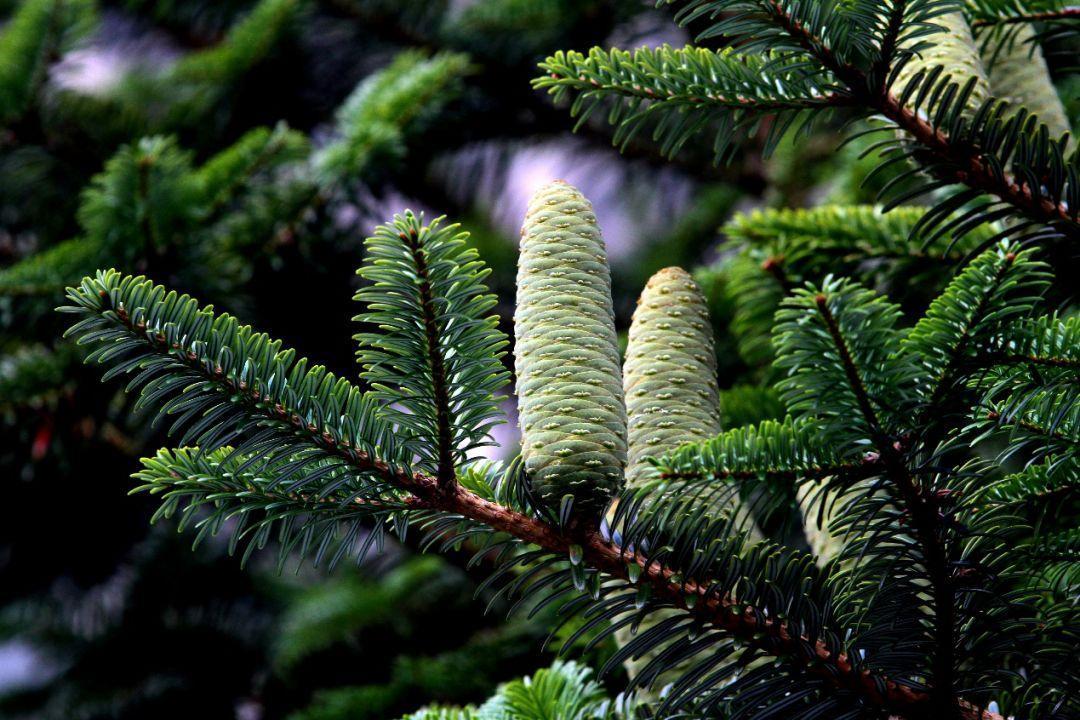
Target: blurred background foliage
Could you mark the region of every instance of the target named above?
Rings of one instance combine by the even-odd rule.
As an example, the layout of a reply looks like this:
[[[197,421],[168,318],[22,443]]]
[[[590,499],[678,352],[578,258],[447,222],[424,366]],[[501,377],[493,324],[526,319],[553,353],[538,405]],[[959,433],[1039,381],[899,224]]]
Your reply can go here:
[[[318,720],[397,717],[426,704],[479,704],[502,683],[551,665],[558,641],[539,651],[553,623],[549,616],[505,619],[505,606],[483,615],[482,572],[402,546],[329,576],[319,568],[279,569],[256,556],[242,570],[224,546],[209,541],[196,550],[168,524],[149,527],[153,501],[126,495],[137,458],[161,445],[165,431],[131,406],[116,382],[102,384],[82,369],[79,350],[58,340],[61,289],[100,267],[139,272],[241,317],[341,374],[352,374],[352,297],[364,235],[404,206],[461,221],[489,265],[503,318],[511,317],[518,226],[531,191],[552,178],[566,178],[595,202],[613,263],[616,311],[625,330],[639,289],[654,271],[672,264],[694,268],[713,305],[726,427],[784,414],[778,398],[758,385],[769,375],[771,314],[783,290],[831,271],[857,275],[917,313],[945,282],[949,267],[908,238],[919,212],[896,211],[885,223],[869,204],[888,174],[864,180],[873,164],[858,141],[839,148],[835,130],[783,145],[768,159],[753,142],[726,167],[713,167],[708,147],[687,146],[670,163],[646,135],[635,136],[620,155],[600,117],[574,128],[566,112],[529,87],[538,61],[559,48],[684,44],[691,35],[643,0],[0,0],[0,659],[0,716],[14,718],[212,718]],[[511,423],[499,428],[497,456],[513,451],[516,430]],[[574,666],[556,666],[550,676],[591,684]],[[1080,109],[1080,86],[1061,86],[1068,110]],[[864,207],[800,211],[827,203]]]

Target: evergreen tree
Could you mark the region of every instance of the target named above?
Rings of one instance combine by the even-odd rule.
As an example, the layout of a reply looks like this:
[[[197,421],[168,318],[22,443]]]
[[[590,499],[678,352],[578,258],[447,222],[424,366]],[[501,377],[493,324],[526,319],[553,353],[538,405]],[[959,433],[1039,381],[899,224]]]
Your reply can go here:
[[[478,709],[430,709],[416,717],[545,717],[545,706],[578,718],[633,713],[722,717],[1064,718],[1080,713],[1080,678],[1072,662],[1078,646],[1076,524],[1080,416],[1074,274],[1078,231],[1077,160],[1043,85],[1029,98],[994,75],[1011,41],[1069,42],[1074,18],[1067,7],[921,0],[880,3],[802,3],[771,0],[688,0],[675,14],[706,46],[554,53],[536,79],[586,125],[598,109],[615,128],[614,142],[629,150],[645,134],[660,152],[678,157],[703,138],[717,160],[734,159],[757,141],[767,155],[828,126],[831,118],[865,122],[882,205],[763,211],[727,223],[734,251],[697,274],[706,297],[684,296],[694,332],[643,352],[642,324],[666,334],[685,316],[636,318],[621,384],[608,260],[592,208],[578,190],[558,183],[535,196],[523,229],[514,338],[524,451],[505,466],[478,460],[473,451],[488,441],[508,374],[487,268],[457,229],[406,211],[369,237],[361,270],[360,384],[354,384],[230,316],[126,269],[101,270],[68,289],[69,337],[163,418],[168,418],[178,447],[144,460],[137,489],[160,498],[159,518],[176,517],[202,540],[222,532],[245,557],[274,539],[282,563],[301,557],[329,567],[381,545],[388,534],[448,553],[465,549],[488,570],[492,600],[558,613],[571,625],[563,646],[622,640],[600,671],[629,662],[633,685],[655,691],[609,703],[575,666],[563,665],[506,687]],[[358,90],[338,118],[366,120],[313,160],[316,185],[345,158],[367,157],[370,139],[394,134],[361,110]],[[645,377],[667,382],[646,414],[708,419],[702,432],[641,434],[642,411],[631,392]],[[680,365],[701,382],[662,369],[688,347],[709,348],[702,304],[715,312],[717,358],[694,356]],[[431,19],[421,12],[399,27],[418,35]],[[658,308],[656,284],[646,287],[643,308]],[[1047,113],[1046,125],[1019,102]],[[365,13],[394,15],[373,2]]]

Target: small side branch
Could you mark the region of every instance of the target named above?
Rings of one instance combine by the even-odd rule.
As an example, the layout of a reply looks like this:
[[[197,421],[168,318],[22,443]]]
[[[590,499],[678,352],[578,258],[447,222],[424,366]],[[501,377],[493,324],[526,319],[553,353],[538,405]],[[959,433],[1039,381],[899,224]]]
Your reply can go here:
[[[880,460],[843,463],[832,465],[811,467],[803,469],[775,468],[763,471],[751,470],[677,471],[660,472],[659,477],[664,480],[752,480],[763,479],[771,481],[819,480],[828,477],[843,475],[856,479],[873,476],[880,473],[881,465]]]
[[[437,480],[440,487],[447,487],[455,482],[454,434],[450,414],[450,400],[445,360],[440,342],[440,332],[425,249],[420,245],[417,230],[412,228],[406,237],[402,238],[409,248],[417,271],[420,301],[427,347],[427,354],[432,376],[433,400],[436,411],[437,441]]]
[[[1067,7],[1059,10],[1033,13],[1021,13],[1014,16],[976,19],[972,23],[972,27],[977,29],[1002,25],[1042,22],[1052,22],[1072,20],[1080,20],[1080,7]]]
[[[893,93],[876,93],[867,87],[867,75],[855,66],[841,62],[828,46],[785,12],[778,2],[772,0],[769,5],[779,26],[846,85],[863,106],[880,113],[910,135],[930,153],[947,162],[953,169],[939,172],[944,178],[997,197],[1030,219],[1051,225],[1080,238],[1080,229],[1075,212],[1064,204],[1035,194],[1009,174],[995,170],[996,166],[975,149],[958,147],[941,131],[913,110],[902,105]]]
[[[934,611],[934,636],[936,648],[932,676],[934,684],[930,694],[932,706],[946,713],[955,706],[954,690],[955,636],[955,598],[947,549],[942,535],[937,508],[926,496],[921,486],[911,475],[897,445],[884,432],[871,399],[834,315],[830,312],[825,294],[819,294],[814,300],[840,357],[846,375],[885,467],[887,475],[896,488],[906,509],[910,514],[923,555],[932,588]]]

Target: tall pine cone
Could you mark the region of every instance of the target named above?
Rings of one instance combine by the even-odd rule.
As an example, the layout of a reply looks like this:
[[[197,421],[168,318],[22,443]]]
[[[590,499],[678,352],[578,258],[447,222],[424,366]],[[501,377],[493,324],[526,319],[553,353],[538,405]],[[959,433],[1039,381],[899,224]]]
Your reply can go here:
[[[626,475],[628,484],[635,488],[648,478],[651,468],[645,458],[659,456],[689,442],[705,440],[720,433],[719,394],[716,376],[716,361],[711,326],[705,299],[691,276],[682,268],[670,267],[653,274],[640,296],[630,329],[624,373],[629,439],[629,461]]]
[[[515,319],[515,363],[524,466],[535,493],[556,508],[566,494],[573,495],[575,508],[598,512],[622,487],[626,458],[626,414],[606,252],[591,204],[577,189],[558,180],[539,190],[531,200],[521,232]]]
[[[942,29],[934,34],[919,38],[914,42],[929,42],[932,46],[924,48],[907,62],[899,73],[893,87],[894,94],[899,95],[918,72],[928,71],[937,66],[944,66],[943,76],[950,75],[952,81],[963,87],[970,78],[975,77],[975,84],[966,104],[966,112],[971,115],[990,97],[990,85],[970,28],[963,14],[959,12],[951,12],[933,18],[928,21]]]
[[[982,56],[989,73],[990,86],[996,98],[1008,101],[1016,110],[1023,106],[1046,124],[1051,137],[1056,138],[1070,131],[1070,124],[1059,95],[1052,81],[1041,46],[1034,42],[1034,30],[1028,26],[1023,26],[1008,37],[985,43]]]

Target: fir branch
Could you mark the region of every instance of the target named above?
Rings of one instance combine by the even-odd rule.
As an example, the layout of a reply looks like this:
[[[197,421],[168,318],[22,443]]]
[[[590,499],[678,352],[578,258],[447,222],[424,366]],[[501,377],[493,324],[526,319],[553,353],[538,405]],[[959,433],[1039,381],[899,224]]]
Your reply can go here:
[[[833,341],[844,371],[860,411],[881,451],[885,451],[883,446],[890,446],[892,442],[885,436],[883,428],[859,370],[855,363],[846,339],[840,329],[835,315],[828,306],[828,296],[824,293],[818,293],[814,298],[814,303]]]
[[[421,441],[419,451],[427,469],[436,474],[442,485],[450,485],[471,451],[488,442],[488,433],[500,417],[495,395],[509,380],[500,360],[508,341],[497,328],[498,317],[487,314],[497,302],[482,282],[488,272],[456,225],[442,226],[440,217],[428,225],[410,211],[379,227],[366,243],[369,258],[357,273],[373,283],[357,292],[355,299],[364,303],[367,311],[354,319],[376,326],[381,333],[364,332],[354,336],[360,345],[357,356],[377,396],[404,409],[386,413]]]
[[[778,0],[768,0],[774,9],[779,24],[803,47],[841,80],[868,107],[879,112],[909,134],[924,148],[943,161],[945,165],[933,168],[936,175],[998,197],[1032,220],[1049,224],[1063,224],[1069,234],[1080,238],[1080,228],[1075,211],[1069,205],[1042,194],[1029,184],[1002,171],[1001,164],[981,152],[979,148],[953,142],[946,132],[914,109],[906,105],[884,85],[876,89],[868,88],[868,76],[857,67],[841,62],[828,46],[808,32],[787,12]]]
[[[772,117],[765,146],[767,152],[792,128],[805,129],[836,104],[883,116],[915,143],[898,140],[882,144],[891,162],[913,156],[935,180],[919,180],[913,189],[897,192],[892,182],[884,189],[893,195],[891,205],[951,184],[967,187],[945,206],[953,210],[985,193],[995,198],[972,211],[962,226],[969,227],[982,220],[1016,214],[1029,221],[1018,233],[1040,223],[1066,236],[1080,239],[1080,182],[1068,171],[1065,144],[1045,136],[1026,112],[1010,113],[1005,105],[991,98],[973,113],[967,111],[975,85],[952,82],[945,67],[917,74],[897,96],[891,86],[898,72],[880,73],[880,42],[887,40],[892,23],[877,6],[791,2],[787,0],[686,0],[676,17],[683,24],[704,18],[722,18],[698,35],[702,38],[724,35],[734,48],[717,52],[699,48],[640,50],[634,54],[594,49],[589,55],[558,53],[540,65],[546,74],[533,80],[536,87],[549,89],[558,98],[573,96],[571,112],[580,122],[610,100],[609,122],[616,127],[614,142],[624,146],[647,121],[655,120],[654,133],[668,155],[676,153],[694,134],[707,129],[712,135],[716,161],[730,157],[735,143],[767,116]],[[936,26],[931,21],[947,3],[940,2],[907,7],[903,40],[916,44],[905,51],[904,62],[928,41]],[[913,169],[900,178],[918,178]],[[933,214],[941,222],[948,213]]]
[[[95,266],[115,261],[109,254],[110,249],[103,240],[81,237],[64,241],[0,270],[0,296],[61,296],[65,287]]]
[[[559,556],[565,556],[575,547],[582,553],[583,564],[613,578],[629,582],[632,574],[637,584],[649,583],[657,599],[671,604],[719,629],[749,641],[758,641],[763,635],[770,638],[774,653],[798,664],[806,663],[806,671],[877,704],[916,713],[927,701],[924,693],[879,677],[867,670],[857,670],[846,654],[835,654],[822,640],[811,644],[810,657],[806,653],[806,640],[792,633],[786,621],[765,617],[753,607],[726,597],[717,597],[708,579],[696,582],[683,580],[680,573],[657,562],[642,552],[633,552],[615,545],[598,531],[581,529],[569,533],[532,516],[487,500],[459,485],[444,488],[435,477],[419,475],[402,476],[387,469],[379,471],[383,479],[410,493],[401,503],[418,509],[427,508],[478,523]],[[310,499],[287,497],[284,502],[295,503],[304,511],[320,510],[321,505]],[[364,504],[355,502],[342,513],[364,512]],[[204,483],[203,475],[196,475],[194,482]],[[365,472],[372,466],[365,463],[360,466]],[[183,485],[183,477],[170,483]],[[639,570],[630,572],[628,565],[635,565]]]
[[[1080,231],[1075,212],[1067,205],[1038,193],[1028,184],[1000,171],[996,162],[977,150],[952,143],[946,133],[921,117],[917,112],[902,105],[894,95],[889,94],[878,103],[876,109],[910,135],[924,147],[947,164],[948,169],[934,171],[955,182],[995,196],[1013,207],[1029,219],[1063,227],[1074,237]]]
[[[730,49],[718,52],[688,46],[679,50],[666,45],[658,49],[640,48],[632,53],[616,49],[606,51],[594,47],[587,56],[576,52],[558,52],[539,65],[547,73],[533,80],[534,87],[548,90],[557,102],[575,94],[570,113],[577,118],[578,129],[610,98],[617,98],[611,106],[607,121],[618,127],[613,141],[624,148],[646,124],[655,122],[654,137],[663,137],[663,153],[673,156],[694,133],[713,123],[720,128],[712,151],[718,161],[729,154],[733,134],[750,131],[765,115],[777,115],[765,142],[766,153],[773,148],[786,129],[801,117],[808,120],[816,116],[808,111],[851,105],[851,98],[835,90],[828,78],[805,77],[797,63],[740,55]]]
[[[200,88],[203,94],[218,95],[224,92],[246,72],[270,55],[296,19],[303,4],[303,0],[261,0],[230,28],[222,41],[215,46],[192,53],[182,58],[164,74],[164,79],[185,89]],[[199,93],[182,94],[178,95],[185,104],[169,109],[175,112],[179,107],[191,108],[207,102],[208,98],[198,98]],[[168,88],[175,93],[176,86]]]
[[[1044,387],[1014,381],[1010,378],[1005,382],[992,384],[982,404],[987,409],[984,416],[976,420],[972,428],[985,428],[985,432],[975,438],[979,440],[994,432],[1007,431],[1008,443],[999,457],[1003,460],[1030,448],[1036,459],[1049,457],[1058,462],[1066,462],[1080,456],[1080,393],[1075,382],[1056,386]]]
[[[964,259],[967,254],[997,234],[998,228],[981,226],[961,236],[946,232],[939,237],[923,232],[922,225],[928,209],[920,206],[897,206],[886,212],[878,205],[826,205],[813,208],[772,208],[737,214],[722,227],[728,237],[788,258],[831,266],[836,259],[849,263],[872,259],[909,260],[930,263],[953,264]],[[822,262],[822,254],[829,258]]]
[[[981,397],[979,404],[986,414],[974,422],[972,428],[984,430],[975,440],[1002,430],[1008,430],[1008,441],[1001,453],[1002,459],[1020,453],[1033,452],[1034,458],[1050,457],[1055,464],[1068,463],[1080,455],[1080,383],[1076,353],[1076,334],[1080,324],[1075,317],[1062,320],[1053,314],[1034,321],[1024,320],[1007,325],[989,342],[985,355],[974,358],[968,386]]]
[[[1075,444],[1076,440],[1057,430],[1047,425],[1032,420],[1012,418],[1012,420],[1016,427],[1035,435],[1048,439],[1063,442],[1070,442]],[[987,413],[987,419],[997,421],[1007,421],[1009,417],[996,410],[992,410]]]
[[[831,447],[820,442],[818,430],[810,424],[795,422],[788,418],[782,422],[767,420],[760,424],[729,430],[710,440],[688,445],[669,453],[657,462],[662,480],[758,480],[787,484],[799,479],[818,479],[838,475],[856,478],[872,476],[881,472],[880,460],[874,457],[845,462]]]
[[[857,694],[866,701],[914,717],[929,700],[928,692],[880,677],[819,640],[809,643],[791,629],[786,620],[767,616],[726,596],[718,596],[710,582],[689,580],[640,551],[617,546],[592,527],[560,528],[531,514],[497,504],[458,484],[443,486],[435,476],[410,471],[393,439],[393,429],[383,425],[354,388],[319,369],[306,370],[306,362],[229,318],[198,309],[191,299],[168,294],[162,288],[112,272],[88,279],[68,296],[75,305],[67,310],[83,317],[69,332],[95,347],[90,360],[117,364],[109,374],[135,373],[134,384],[144,384],[142,403],[163,402],[167,411],[181,414],[181,426],[189,423],[184,440],[206,441],[206,451],[232,444],[237,454],[264,455],[284,438],[290,454],[302,453],[301,466],[317,469],[292,485],[309,483],[338,471],[355,483],[350,491],[359,499],[382,498],[440,512],[449,520],[466,519],[565,557],[576,546],[587,566],[623,582],[631,579],[627,564],[636,565],[636,581],[651,584],[655,596],[724,631],[757,643],[762,636],[769,638],[769,648],[822,680]],[[980,718],[978,710],[966,705],[961,708],[964,717]],[[365,503],[352,503],[350,512],[365,512]],[[270,531],[259,529],[254,538],[264,539]],[[320,412],[318,408],[342,408],[338,413]]]
[[[998,247],[983,253],[970,264],[931,305],[927,312],[903,342],[903,348],[920,363],[919,392],[923,400],[922,420],[941,416],[942,405],[971,360],[991,335],[1005,323],[1029,313],[1049,280],[1044,265],[1032,260],[1030,251],[1018,251],[1014,244],[1001,243]]]
[[[429,58],[422,52],[414,50],[399,53],[388,66],[361,81],[336,112],[335,122],[336,138],[316,153],[311,162],[317,175],[324,186],[369,174],[377,162],[403,157],[405,151],[404,140],[417,131],[461,91],[464,77],[473,70],[468,56],[460,53],[439,53]]]
[[[56,109],[67,121],[85,128],[92,135],[100,134],[101,128],[92,126],[97,122],[106,122],[110,128],[120,117],[125,138],[141,134],[187,131],[205,133],[209,124],[220,124],[222,117],[214,118],[214,110],[221,110],[246,75],[273,55],[295,24],[305,0],[260,0],[232,25],[218,44],[190,52],[166,68],[153,68],[138,64],[125,74],[124,79],[102,93],[84,94],[71,90],[60,90],[61,102]]]
[[[1033,23],[1053,23],[1080,19],[1080,7],[1072,6],[1058,0],[1025,0],[1018,2],[1000,2],[996,0],[968,0],[967,7],[973,29],[988,28],[1005,25]]]
[[[485,702],[478,711],[478,718],[515,718],[539,720],[549,718],[604,720],[615,720],[622,715],[616,713],[612,703],[607,700],[604,688],[591,677],[592,673],[588,667],[572,662],[556,661],[551,668],[538,671],[530,678],[510,682],[500,688],[496,696]]]
[[[340,466],[324,462],[305,463],[303,456],[286,452],[268,459],[239,454],[230,446],[208,452],[195,448],[161,449],[155,456],[142,459],[143,468],[132,476],[140,483],[129,494],[146,492],[162,500],[151,521],[179,516],[178,529],[196,528],[196,543],[220,532],[227,522],[232,524],[228,549],[232,554],[245,541],[244,562],[253,550],[264,545],[274,525],[288,523],[293,531],[288,537],[283,534],[279,554],[279,569],[295,551],[302,559],[314,550],[313,564],[318,567],[329,552],[334,551],[326,563],[331,570],[350,549],[360,530],[375,521],[376,525],[365,543],[379,542],[380,526],[388,521],[391,513],[418,505],[411,496],[398,498],[385,495],[356,497],[357,487],[346,478]],[[286,484],[282,480],[299,461],[316,470],[301,480]],[[341,526],[347,527],[343,540],[338,537]],[[362,546],[358,553],[362,558],[367,549]]]
[[[988,348],[972,363],[979,367],[1019,364],[1041,366],[1053,369],[1080,371],[1080,314],[1062,318],[1056,314],[1050,314],[1034,320],[1025,320],[1007,325],[988,344]]]
[[[832,344],[857,411],[884,467],[885,474],[895,487],[905,509],[909,514],[920,544],[933,594],[935,652],[933,660],[931,701],[937,712],[947,714],[954,705],[955,659],[955,594],[951,574],[951,566],[937,509],[927,498],[923,489],[910,473],[899,442],[889,430],[896,425],[879,416],[879,409],[889,405],[873,395],[866,379],[866,362],[858,362],[846,329],[852,326],[848,318],[843,329],[837,312],[848,315],[861,306],[868,307],[874,303],[847,288],[827,285],[811,299]],[[783,344],[790,347],[800,342],[798,329],[785,328],[781,336]],[[906,384],[903,369],[893,370],[891,381],[902,388]],[[798,398],[798,382],[788,382],[788,397]],[[797,370],[800,364],[785,357],[783,362]],[[805,297],[795,297],[790,304],[805,303]],[[884,385],[879,379],[873,386],[879,391]],[[807,343],[804,352],[814,346]],[[885,319],[875,324],[886,324]],[[888,367],[878,372],[889,372]]]
[[[606,52],[594,47],[587,56],[580,53],[558,53],[541,65],[555,82],[550,83],[541,79],[535,84],[547,88],[567,88],[583,91],[595,90],[613,95],[647,101],[656,101],[673,107],[686,106],[765,113],[784,110],[794,110],[846,105],[852,102],[851,98],[834,93],[818,94],[812,88],[807,95],[799,94],[793,77],[761,75],[767,66],[735,55],[733,51],[716,53],[704,49],[689,47],[678,49],[665,45],[658,49],[640,48],[632,53],[615,49]],[[687,82],[681,73],[665,83],[656,81],[675,68],[681,71],[691,70],[697,82]],[[754,97],[753,89],[770,91],[767,95]],[[565,91],[555,91],[556,98],[566,95]],[[727,88],[730,92],[717,92],[717,88]],[[775,72],[783,67],[771,68]]]
[[[83,194],[77,217],[87,236],[105,242],[116,259],[112,262],[130,263],[133,259],[162,251],[173,233],[189,226],[198,201],[198,188],[193,180],[191,152],[181,148],[174,137],[150,136],[124,146],[107,162],[103,171],[95,176]]]
[[[892,444],[909,424],[904,410],[909,403],[915,368],[908,358],[898,354],[900,334],[896,326],[900,317],[899,308],[853,282],[838,280],[829,276],[818,289],[809,285],[796,291],[781,303],[775,319],[774,339],[777,355],[775,366],[785,374],[777,386],[786,405],[797,418],[816,421],[827,442],[851,452],[870,441],[892,452]]]
[[[163,406],[164,413],[180,415],[171,431],[186,429],[181,442],[212,450],[227,444],[230,433],[241,432],[227,420],[268,428],[270,434],[256,433],[257,445],[264,449],[269,439],[286,440],[299,437],[325,455],[347,461],[369,473],[389,475],[404,484],[411,483],[409,445],[396,437],[393,427],[375,411],[370,398],[318,366],[309,369],[306,359],[297,360],[295,353],[226,315],[215,315],[212,307],[201,309],[193,298],[177,295],[140,277],[136,278],[109,271],[85,280],[78,289],[69,289],[68,297],[74,304],[61,310],[83,316],[65,335],[98,345],[86,362],[120,362],[106,377],[138,371],[129,388],[145,386],[137,407],[172,396]],[[232,395],[234,400],[226,405],[215,404],[220,394]],[[200,411],[209,411],[207,416],[197,421]],[[250,448],[240,445],[235,450],[244,453]],[[188,395],[178,398],[181,388]]]
[[[1023,549],[1023,553],[1031,562],[1030,573],[1040,589],[1057,594],[1064,598],[1075,598],[1080,585],[1080,531],[1073,527],[1038,539],[1029,547]]]
[[[1033,509],[1037,517],[1059,513],[1070,503],[1080,502],[1080,468],[1075,461],[1055,464],[1048,462],[1032,465],[1019,472],[1009,474],[980,490],[980,500],[990,505],[1012,506]]]
[[[435,422],[437,429],[437,479],[442,486],[454,481],[456,470],[454,460],[454,439],[450,416],[450,396],[448,385],[445,351],[440,342],[440,329],[437,323],[435,300],[432,293],[432,280],[425,253],[427,249],[421,245],[417,228],[410,228],[406,242],[416,269],[416,278],[419,284],[420,308],[426,343],[427,356],[431,374],[433,395],[432,399],[436,412]]]

